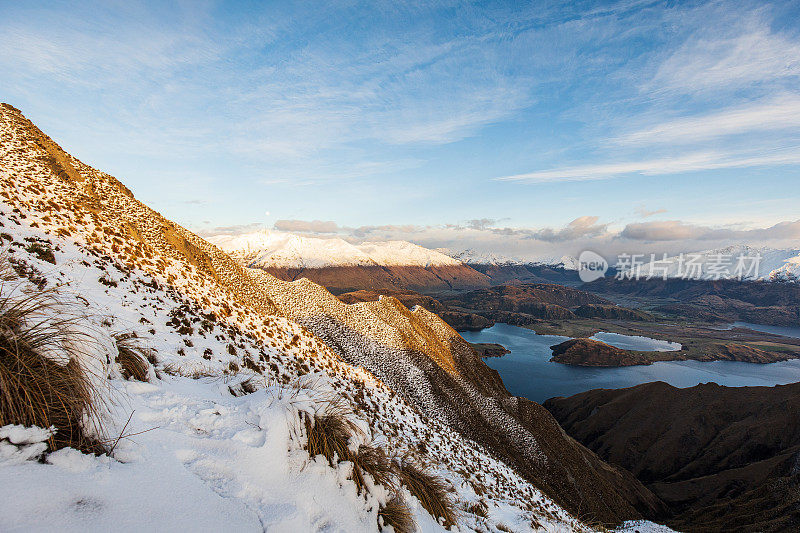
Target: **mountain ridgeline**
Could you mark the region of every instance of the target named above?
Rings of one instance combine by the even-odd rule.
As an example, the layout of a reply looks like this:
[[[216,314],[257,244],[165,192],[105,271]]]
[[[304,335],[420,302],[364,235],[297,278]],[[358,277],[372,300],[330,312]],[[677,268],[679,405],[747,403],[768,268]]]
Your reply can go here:
[[[0,105],[3,147],[0,191],[5,209],[55,239],[73,242],[124,266],[129,271],[164,277],[171,291],[186,295],[197,306],[270,338],[267,328],[286,321],[302,332],[292,336],[291,345],[311,346],[304,355],[311,359],[333,357],[372,376],[430,424],[430,432],[455,431],[457,438],[502,460],[521,476],[576,516],[589,520],[610,523],[664,513],[663,503],[628,472],[603,462],[596,454],[565,434],[551,414],[539,404],[509,395],[498,376],[448,324],[421,305],[410,310],[394,297],[346,303],[304,275],[293,281],[279,279],[261,268],[248,268],[215,246],[142,204],[116,178],[87,166],[67,153],[9,104]],[[459,469],[480,470],[482,465],[462,463]],[[603,304],[594,297],[576,304]],[[434,273],[422,268],[439,279],[447,278],[440,269]],[[501,491],[500,477],[497,482],[490,490]],[[337,367],[328,361],[321,367]],[[444,264],[443,269],[462,267]]]
[[[712,383],[684,389],[657,382],[619,390],[593,390],[567,398],[554,398],[544,403],[568,433],[609,461],[632,472],[669,506],[673,514],[671,525],[682,531],[786,532],[800,529],[800,418],[800,384],[771,387],[722,387]]]

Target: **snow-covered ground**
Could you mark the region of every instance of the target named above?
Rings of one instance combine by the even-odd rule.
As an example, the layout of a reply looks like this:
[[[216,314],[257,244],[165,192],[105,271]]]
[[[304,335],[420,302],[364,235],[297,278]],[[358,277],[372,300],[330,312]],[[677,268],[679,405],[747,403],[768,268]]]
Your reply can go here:
[[[345,464],[332,469],[323,458],[311,459],[299,444],[297,414],[333,392],[347,398],[367,389],[366,402],[374,411],[361,413],[360,423],[373,440],[403,450],[423,438],[440,464],[440,472],[452,485],[462,511],[461,530],[491,531],[498,524],[517,530],[573,531],[584,528],[508,468],[440,424],[425,419],[368,374],[343,363],[299,326],[276,316],[260,336],[222,320],[207,321],[203,310],[164,283],[139,271],[127,271],[111,259],[88,252],[81,246],[10,219],[5,212],[0,218],[2,232],[12,236],[8,256],[27,265],[51,287],[58,287],[61,301],[82,309],[95,336],[108,344],[114,331],[135,331],[158,356],[158,376],[150,383],[123,380],[112,362],[107,370],[105,429],[109,440],[122,435],[111,457],[87,455],[69,448],[45,455],[43,463],[34,460],[42,451],[41,440],[9,427],[0,430],[0,531],[62,530],[73,531],[209,530],[254,531],[377,531],[377,508],[386,492],[378,488],[365,497],[357,494]],[[471,481],[447,467],[445,457],[456,467],[465,451],[490,475],[502,475],[517,493],[533,496],[525,502],[479,495]],[[407,497],[420,531],[443,531],[414,498]],[[45,243],[54,251],[55,266],[25,250],[31,241]],[[487,518],[469,514],[464,509],[481,500],[488,504]],[[250,379],[257,391],[236,397],[237,384]],[[380,430],[390,424],[400,433],[390,434]],[[255,360],[263,371],[245,368]],[[183,273],[183,282],[189,284],[192,273]]]

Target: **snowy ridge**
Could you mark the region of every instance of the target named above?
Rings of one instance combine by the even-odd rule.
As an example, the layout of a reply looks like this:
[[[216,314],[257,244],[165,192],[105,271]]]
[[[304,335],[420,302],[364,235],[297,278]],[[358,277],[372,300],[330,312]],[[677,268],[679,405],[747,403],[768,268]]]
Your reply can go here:
[[[506,256],[490,252],[481,252],[474,249],[469,249],[461,251],[454,251],[444,248],[436,250],[466,264],[503,266],[506,265],[526,265],[526,264],[556,267],[568,270],[578,270],[578,261],[575,257],[566,255],[562,256],[544,256],[526,260]]]
[[[565,255],[558,257],[544,257],[535,259],[530,263],[537,265],[541,265],[562,268],[565,270],[578,270],[578,258],[571,256]]]
[[[444,254],[404,241],[368,242],[357,244],[352,244],[338,237],[325,238],[305,236],[271,230],[241,235],[218,235],[207,239],[224,251],[246,263],[249,267],[260,268],[320,268],[350,266],[415,266],[425,268],[435,266],[458,266],[460,262]]]
[[[766,247],[756,247],[745,245],[732,245],[726,247],[664,258],[663,256],[639,258],[636,265],[627,264],[623,271],[630,275],[638,270],[641,277],[646,277],[652,273],[652,277],[658,278],[663,277],[673,278],[688,277],[694,279],[737,279],[779,281],[797,281],[800,276],[800,249],[777,249]]]

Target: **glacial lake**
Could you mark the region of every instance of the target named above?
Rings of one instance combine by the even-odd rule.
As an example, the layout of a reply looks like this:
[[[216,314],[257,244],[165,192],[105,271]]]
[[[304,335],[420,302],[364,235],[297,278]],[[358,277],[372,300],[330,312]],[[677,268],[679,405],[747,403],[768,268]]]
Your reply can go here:
[[[565,365],[548,361],[552,356],[550,346],[563,342],[569,337],[546,335],[537,335],[534,331],[505,324],[497,324],[492,327],[478,332],[460,332],[467,341],[475,343],[499,343],[512,352],[504,356],[485,358],[486,364],[499,372],[507,389],[514,395],[525,397],[540,403],[554,396],[568,396],[596,388],[624,388],[647,382],[663,381],[677,387],[688,387],[710,382],[728,386],[767,386],[800,382],[800,360],[795,360],[766,364],[723,361],[705,362],[690,361],[658,362],[651,365],[613,368],[581,367]]]

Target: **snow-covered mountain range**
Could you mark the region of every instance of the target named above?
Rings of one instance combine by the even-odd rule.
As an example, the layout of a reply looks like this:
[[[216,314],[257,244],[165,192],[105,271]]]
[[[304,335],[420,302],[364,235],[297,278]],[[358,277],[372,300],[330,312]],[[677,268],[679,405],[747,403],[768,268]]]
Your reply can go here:
[[[629,274],[639,271],[639,277],[704,279],[708,280],[721,279],[767,280],[774,281],[796,281],[800,275],[800,248],[780,249],[742,245],[732,245],[726,247],[666,257],[657,256],[653,259],[650,255],[636,259],[624,259],[625,268],[619,269]]]
[[[359,244],[352,244],[338,237],[324,238],[307,236],[271,230],[239,235],[220,235],[209,237],[210,241],[231,255],[246,262],[249,266],[259,268],[323,268],[349,266],[413,266],[425,268],[435,266],[457,266],[461,264],[458,260],[439,252],[405,241],[366,242]]]
[[[439,248],[438,251],[451,257],[465,264],[472,265],[492,265],[496,266],[513,265],[523,265],[527,264],[557,267],[567,270],[578,270],[578,262],[577,258],[568,255],[558,256],[543,256],[528,260],[524,260],[490,252],[482,252],[471,248],[466,250],[458,251],[443,248]]]

